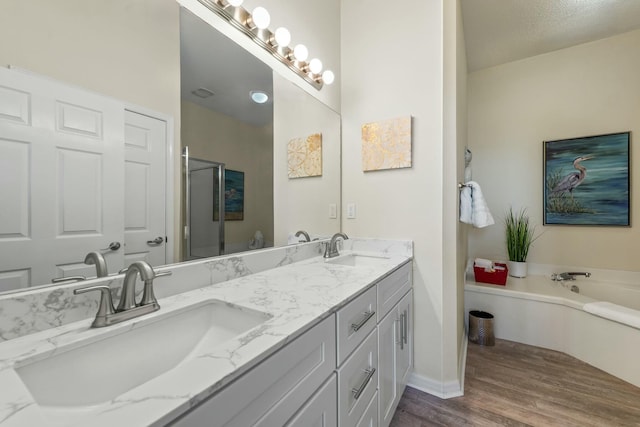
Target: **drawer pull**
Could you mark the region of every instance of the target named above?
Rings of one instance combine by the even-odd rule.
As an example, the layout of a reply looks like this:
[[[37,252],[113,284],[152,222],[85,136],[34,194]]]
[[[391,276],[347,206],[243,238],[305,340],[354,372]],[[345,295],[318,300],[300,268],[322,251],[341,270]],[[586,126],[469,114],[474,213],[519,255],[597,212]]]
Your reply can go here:
[[[362,384],[357,388],[353,388],[352,391],[355,400],[356,399],[357,400],[363,392],[371,379],[376,370],[374,367],[365,370],[366,376]]]
[[[375,315],[375,311],[366,311],[362,314],[364,314],[364,318],[358,323],[354,323],[350,326],[354,332],[356,332],[362,328],[370,318],[371,318]]]

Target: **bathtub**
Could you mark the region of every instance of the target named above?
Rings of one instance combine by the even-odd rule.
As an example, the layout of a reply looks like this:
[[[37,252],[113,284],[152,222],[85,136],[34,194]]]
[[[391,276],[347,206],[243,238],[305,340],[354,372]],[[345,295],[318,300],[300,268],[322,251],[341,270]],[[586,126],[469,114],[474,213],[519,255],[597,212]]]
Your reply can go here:
[[[637,273],[622,273],[603,270],[592,272],[592,278],[578,277],[576,281],[555,282],[550,279],[551,269],[547,267],[530,267],[531,275],[524,279],[508,278],[506,286],[489,285],[474,282],[472,269],[467,275],[465,286],[465,312],[472,310],[486,311],[494,315],[494,334],[499,338],[564,352],[628,382],[640,388],[640,322],[640,287],[632,282],[640,283],[640,277],[636,277]],[[577,270],[555,268],[556,272]],[[571,286],[576,286],[579,293],[570,291]]]

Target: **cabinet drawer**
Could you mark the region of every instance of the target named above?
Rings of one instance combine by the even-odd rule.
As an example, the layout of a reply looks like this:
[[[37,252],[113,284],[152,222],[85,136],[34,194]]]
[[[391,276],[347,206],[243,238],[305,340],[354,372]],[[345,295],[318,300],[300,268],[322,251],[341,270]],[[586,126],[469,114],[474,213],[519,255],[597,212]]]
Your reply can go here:
[[[368,407],[366,408],[364,413],[358,422],[357,421],[356,427],[379,427],[378,416],[378,393],[376,392],[369,403]]]
[[[337,312],[336,323],[337,321],[337,338],[338,366],[342,363],[369,334],[376,326],[376,288],[375,285]]]
[[[337,380],[334,373],[327,382],[322,387],[286,425],[286,427],[337,427]]]
[[[377,322],[381,321],[385,316],[407,292],[412,287],[412,262],[409,262],[377,283]]]
[[[332,373],[336,366],[335,333],[335,317],[331,316],[280,350],[250,371],[176,421],[173,426],[213,427],[282,426],[296,413]]]
[[[362,416],[376,392],[378,384],[377,334],[374,330],[338,370],[338,418],[340,427],[354,427]]]

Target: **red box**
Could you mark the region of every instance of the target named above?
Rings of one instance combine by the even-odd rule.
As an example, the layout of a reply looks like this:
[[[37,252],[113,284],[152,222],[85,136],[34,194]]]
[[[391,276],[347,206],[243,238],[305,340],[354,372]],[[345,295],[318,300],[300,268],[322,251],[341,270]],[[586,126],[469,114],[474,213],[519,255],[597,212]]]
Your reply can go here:
[[[506,264],[502,263],[494,263],[495,266],[503,267],[505,269],[497,269],[494,271],[487,271],[482,267],[476,267],[474,264],[474,273],[476,282],[486,283],[505,286],[508,274],[508,268]]]

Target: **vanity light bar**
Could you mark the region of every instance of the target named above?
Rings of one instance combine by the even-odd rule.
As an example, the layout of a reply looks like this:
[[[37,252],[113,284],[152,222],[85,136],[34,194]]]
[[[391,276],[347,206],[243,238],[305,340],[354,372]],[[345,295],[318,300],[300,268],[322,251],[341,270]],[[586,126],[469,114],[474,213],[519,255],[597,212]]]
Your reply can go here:
[[[197,0],[203,5],[249,37],[257,44],[318,90],[322,88],[324,83],[329,84],[333,83],[333,73],[328,70],[321,74],[321,64],[319,70],[316,64],[321,62],[316,59],[312,60],[315,66],[310,67],[310,63],[306,62],[306,58],[297,58],[293,50],[287,46],[279,46],[276,41],[276,35],[267,28],[269,21],[268,12],[263,8],[256,8],[253,13],[260,12],[254,17],[240,5],[243,1],[219,0]],[[298,44],[302,47],[306,52],[306,47]],[[328,78],[322,78],[325,73]]]

